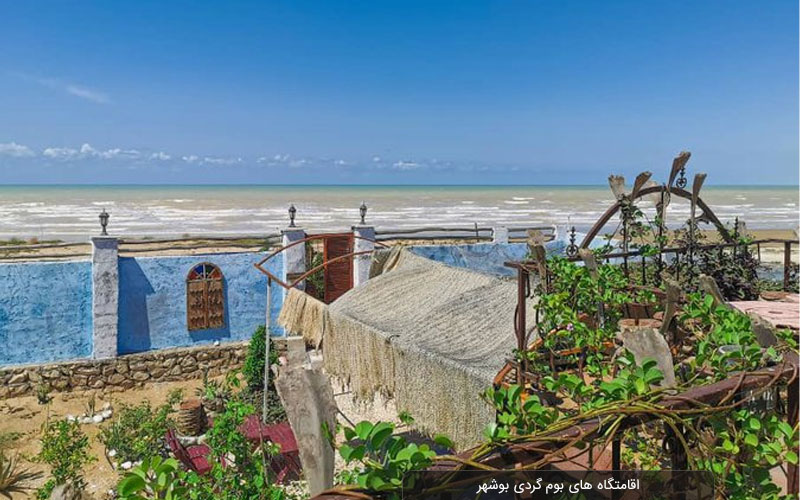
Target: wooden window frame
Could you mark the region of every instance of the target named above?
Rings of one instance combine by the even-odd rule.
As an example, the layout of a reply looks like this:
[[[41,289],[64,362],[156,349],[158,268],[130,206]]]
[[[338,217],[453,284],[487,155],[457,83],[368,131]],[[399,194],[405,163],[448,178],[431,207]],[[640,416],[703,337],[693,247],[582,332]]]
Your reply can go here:
[[[224,275],[219,266],[209,262],[200,262],[192,266],[186,276],[186,322],[188,331],[198,331],[218,329],[225,327]],[[195,271],[199,266],[203,266],[202,276],[198,277]],[[215,272],[219,276],[211,277]],[[205,268],[210,266],[210,270]]]

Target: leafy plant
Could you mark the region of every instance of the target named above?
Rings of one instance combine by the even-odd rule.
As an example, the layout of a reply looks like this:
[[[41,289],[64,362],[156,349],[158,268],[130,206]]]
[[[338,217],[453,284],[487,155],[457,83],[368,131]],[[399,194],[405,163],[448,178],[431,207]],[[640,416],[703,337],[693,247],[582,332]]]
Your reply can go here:
[[[173,458],[165,459],[157,456],[152,458],[145,459],[142,464],[132,469],[120,482],[117,487],[118,498],[122,500],[148,500],[152,499],[167,500],[178,500],[184,498],[187,492],[186,488],[180,481],[181,476],[178,462]]]
[[[49,385],[45,383],[41,383],[36,386],[35,391],[36,396],[38,404],[43,405],[49,404],[52,400],[50,393],[51,389]]]
[[[73,484],[80,488],[84,487],[83,469],[86,465],[97,459],[89,454],[89,440],[76,421],[57,420],[45,422],[41,441],[43,447],[35,459],[49,465],[51,478],[36,492],[37,499],[44,499],[48,498],[54,487],[59,484]]]
[[[227,500],[250,499],[264,499],[277,500],[283,498],[283,490],[272,483],[272,471],[269,466],[271,457],[278,452],[277,446],[269,441],[262,442],[255,448],[237,428],[244,422],[245,418],[255,412],[253,406],[234,401],[230,401],[224,412],[216,417],[214,425],[207,434],[206,444],[211,448],[212,469],[207,474],[200,476],[193,472],[187,472],[184,478],[188,493],[188,499],[218,499]]]
[[[359,487],[372,491],[389,493],[390,498],[396,497],[398,492],[402,487],[413,488],[415,483],[414,475],[406,473],[413,471],[419,471],[431,465],[437,453],[426,444],[409,443],[404,437],[394,434],[395,425],[391,423],[362,421],[353,427],[346,426],[341,427],[347,442],[339,447],[339,453],[347,466],[353,470],[347,479],[354,481]],[[452,442],[443,436],[436,436],[435,443],[448,448],[453,448]]]
[[[266,330],[265,326],[261,325],[255,331],[252,336],[248,348],[248,352],[242,370],[247,386],[250,391],[255,392],[263,390],[263,384],[265,364]],[[276,349],[270,349],[269,356],[269,365],[278,363],[278,354]],[[271,376],[269,390],[274,391],[274,384]]]
[[[111,423],[101,428],[98,438],[108,450],[115,450],[119,461],[137,461],[149,457],[162,456],[166,457],[168,452],[164,438],[168,428],[173,427],[174,423],[171,416],[173,412],[172,404],[168,403],[157,408],[152,408],[150,402],[146,400],[137,405],[122,405]]]
[[[31,489],[30,481],[39,477],[40,475],[20,466],[16,455],[10,455],[0,448],[0,495],[4,496],[10,499],[12,493],[23,493]]]

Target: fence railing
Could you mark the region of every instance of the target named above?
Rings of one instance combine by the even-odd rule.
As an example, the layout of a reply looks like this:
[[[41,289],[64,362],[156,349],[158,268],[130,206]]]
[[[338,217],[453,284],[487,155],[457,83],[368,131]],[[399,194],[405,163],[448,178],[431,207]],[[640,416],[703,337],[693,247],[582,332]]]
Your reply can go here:
[[[760,264],[762,260],[762,245],[775,245],[782,246],[783,256],[783,289],[787,290],[791,283],[792,257],[792,245],[800,245],[800,240],[793,239],[766,238],[744,242],[704,244],[698,244],[693,246],[665,247],[659,250],[657,255],[645,255],[644,251],[640,249],[631,250],[627,252],[612,252],[601,255],[600,259],[608,262],[612,260],[621,260],[626,273],[635,272],[635,268],[638,267],[642,277],[642,284],[647,285],[647,277],[646,268],[648,258],[655,259],[650,261],[663,265],[665,256],[672,255],[676,273],[680,273],[682,265],[690,265],[693,259],[706,252],[717,251],[721,253],[727,249],[732,251],[736,256],[736,252],[745,249],[751,252],[755,246],[755,256]],[[568,255],[568,260],[577,261],[581,259],[579,255]],[[656,274],[657,280],[660,274]]]
[[[248,234],[229,236],[186,236],[171,238],[148,239],[118,238],[120,255],[142,254],[165,251],[198,250],[211,248],[220,249],[237,249],[270,248],[281,245],[282,236],[279,232],[264,235]],[[466,240],[491,241],[494,237],[494,228],[475,224],[471,226],[447,227],[429,227],[382,229],[376,231],[376,241],[407,241]],[[91,256],[91,244],[87,242],[63,242],[61,243],[27,244],[0,246],[0,261],[27,260],[59,260]],[[511,226],[507,228],[511,240],[521,240],[527,238],[527,230],[540,230],[551,240],[555,235],[555,226]],[[53,251],[65,249],[72,251]]]
[[[472,226],[403,228],[376,230],[376,240],[381,241],[404,240],[419,240],[423,241],[438,240],[457,240],[466,239],[482,241],[493,241],[495,228],[486,226],[480,226],[476,223]],[[528,230],[540,230],[552,239],[555,235],[555,226],[549,225],[545,226],[506,226],[510,239],[526,239]]]

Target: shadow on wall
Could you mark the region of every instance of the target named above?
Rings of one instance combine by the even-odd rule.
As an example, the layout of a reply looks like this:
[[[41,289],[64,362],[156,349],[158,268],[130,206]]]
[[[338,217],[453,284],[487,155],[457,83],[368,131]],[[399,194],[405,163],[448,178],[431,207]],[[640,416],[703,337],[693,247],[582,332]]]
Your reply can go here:
[[[118,352],[121,354],[138,352],[150,350],[151,346],[149,318],[147,302],[148,295],[153,295],[155,291],[147,277],[136,260],[131,258],[127,259],[123,258],[119,260],[120,272],[119,314],[118,323]]]
[[[180,268],[168,266],[147,267],[147,273],[135,258],[120,258],[120,285],[118,335],[118,353],[123,354],[223,340],[231,339],[227,277],[223,276],[224,327],[220,328],[189,331],[186,318],[187,291],[186,286],[186,272]],[[156,285],[150,280],[156,277]]]

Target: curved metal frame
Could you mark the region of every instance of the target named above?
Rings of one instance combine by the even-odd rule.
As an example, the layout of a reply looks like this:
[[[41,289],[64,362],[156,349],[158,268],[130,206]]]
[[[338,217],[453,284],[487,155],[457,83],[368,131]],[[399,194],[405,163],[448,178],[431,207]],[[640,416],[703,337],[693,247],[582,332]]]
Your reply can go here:
[[[301,282],[309,276],[321,269],[325,268],[331,263],[356,256],[372,253],[375,249],[355,252],[351,252],[347,254],[328,260],[308,271],[298,278],[291,284],[286,283],[261,266],[266,262],[287,249],[308,241],[330,238],[334,236],[339,236],[343,233],[330,233],[314,235],[295,241],[274,251],[259,262],[253,265],[271,280],[273,280],[286,289],[294,288]],[[353,238],[371,242],[384,248],[389,248],[389,246],[379,241],[352,234]]]
[[[580,248],[587,248],[600,231],[621,208],[622,202],[618,200],[608,209],[594,225],[587,234],[581,243]],[[668,189],[663,186],[651,186],[640,190],[630,201],[639,199],[646,195],[658,193],[665,191],[670,195],[674,194],[691,202],[692,198],[692,193],[677,187],[673,187]],[[703,213],[716,227],[726,242],[732,243],[733,241],[728,231],[711,210],[709,206],[699,197],[697,199],[697,206],[702,209]]]

